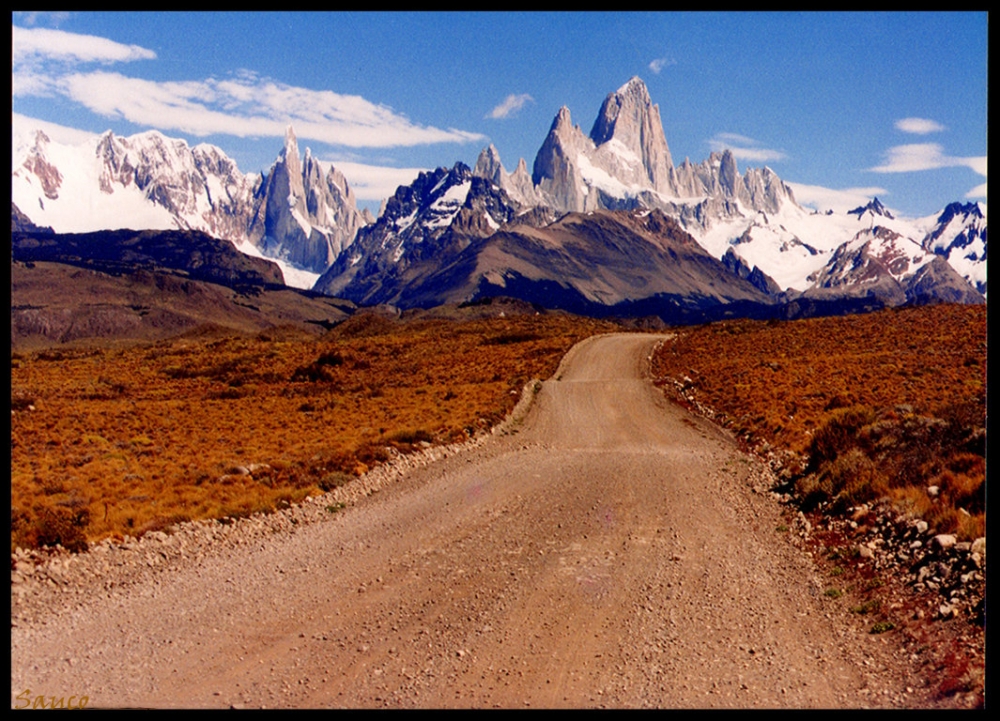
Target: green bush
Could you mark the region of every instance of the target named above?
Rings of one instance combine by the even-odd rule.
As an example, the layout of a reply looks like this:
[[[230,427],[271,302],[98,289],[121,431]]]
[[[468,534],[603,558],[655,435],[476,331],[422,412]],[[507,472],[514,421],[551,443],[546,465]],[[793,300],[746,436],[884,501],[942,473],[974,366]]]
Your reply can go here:
[[[324,475],[319,481],[317,485],[323,492],[328,492],[349,482],[354,478],[352,475],[341,472],[332,472]]]
[[[834,492],[829,477],[815,473],[811,473],[797,479],[794,485],[796,493],[799,497],[802,508],[807,511],[813,509],[819,504],[831,498]]]
[[[882,603],[877,599],[872,599],[850,609],[852,613],[855,613],[863,615],[880,609]]]
[[[809,450],[811,464],[815,469],[824,462],[835,460],[839,455],[859,446],[859,431],[866,426],[875,422],[877,418],[875,411],[868,406],[852,406],[835,410],[830,417],[815,433],[812,439]]]
[[[889,491],[888,477],[879,469],[878,464],[857,448],[848,451],[831,462],[825,464],[820,474],[829,476],[829,486],[832,490],[838,506],[845,508],[859,505],[880,498]]]
[[[46,507],[41,510],[35,524],[35,538],[37,546],[51,546],[60,545],[72,552],[79,552],[86,551],[88,547],[85,535],[85,530],[90,520],[88,508],[52,508]]]
[[[415,430],[402,430],[389,434],[385,439],[394,444],[410,445],[422,442],[430,443],[434,440],[433,435],[424,429],[419,429]]]
[[[870,630],[870,634],[879,634],[896,629],[893,623],[889,621],[882,621],[874,623]]]

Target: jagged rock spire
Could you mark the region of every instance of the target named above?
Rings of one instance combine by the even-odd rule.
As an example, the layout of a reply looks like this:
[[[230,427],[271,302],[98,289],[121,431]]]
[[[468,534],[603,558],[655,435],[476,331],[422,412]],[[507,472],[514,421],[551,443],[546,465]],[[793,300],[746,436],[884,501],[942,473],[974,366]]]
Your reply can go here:
[[[498,150],[491,142],[488,147],[483,149],[477,159],[476,165],[473,170],[474,175],[485,178],[495,183],[500,184],[502,178],[503,170]]]
[[[672,160],[664,133],[658,105],[653,104],[645,84],[639,77],[634,77],[615,92],[608,95],[602,105],[590,134],[595,145],[600,146],[614,139],[640,158],[647,177],[653,188],[660,191],[668,190]]]
[[[365,224],[365,219],[357,210],[354,196],[342,174],[331,168],[326,174],[307,146],[304,158],[300,158],[296,135],[290,124],[286,130],[284,145],[260,189],[260,205],[248,233],[250,238],[266,255],[283,258],[301,267],[321,272],[330,265],[344,248],[350,245],[357,230]]]

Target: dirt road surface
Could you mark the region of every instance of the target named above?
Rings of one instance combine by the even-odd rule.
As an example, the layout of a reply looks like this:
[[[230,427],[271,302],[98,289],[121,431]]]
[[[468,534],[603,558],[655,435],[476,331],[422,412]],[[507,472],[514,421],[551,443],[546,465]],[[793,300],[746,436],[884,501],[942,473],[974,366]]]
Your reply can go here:
[[[17,694],[88,695],[90,706],[169,707],[816,707],[906,705],[888,672],[890,648],[826,611],[820,582],[809,558],[782,538],[778,505],[767,495],[751,491],[753,464],[723,432],[670,403],[644,378],[656,336],[623,334],[592,338],[574,347],[515,432],[408,474],[404,479],[320,522],[165,570],[143,585],[67,602],[44,625],[12,628],[12,699]]]

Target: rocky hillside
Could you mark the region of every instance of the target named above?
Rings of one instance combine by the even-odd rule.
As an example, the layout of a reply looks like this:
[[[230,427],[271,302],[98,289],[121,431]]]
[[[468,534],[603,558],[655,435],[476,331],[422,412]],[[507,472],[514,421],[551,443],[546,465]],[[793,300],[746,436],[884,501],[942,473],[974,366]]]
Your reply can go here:
[[[273,262],[239,253],[230,243],[197,231],[110,231],[82,234],[56,234],[26,222],[13,205],[11,248],[11,348],[17,350],[84,344],[115,344],[159,340],[192,331],[256,333],[282,327],[294,335],[315,336],[346,318],[356,307],[351,303],[283,286],[281,271]]]
[[[32,232],[15,232],[11,237],[12,260],[24,262],[60,262],[116,274],[129,273],[138,269],[154,270],[167,269],[194,279],[234,286],[285,285],[281,271],[273,262],[240,253],[228,242],[199,231],[116,230],[74,234],[55,234]]]
[[[770,298],[703,250],[677,222],[658,211],[597,211],[590,213],[569,213],[552,223],[539,227],[518,223],[517,219],[491,236],[473,242],[445,266],[408,290],[406,301],[424,307],[446,302],[510,294],[527,301],[589,315],[657,315],[676,322],[733,303],[767,305]]]
[[[313,290],[354,300],[364,304],[391,303],[404,307],[412,306],[409,289],[450,262],[476,239],[487,238],[513,219],[522,206],[497,185],[472,173],[468,166],[458,162],[452,169],[443,168],[420,174],[413,184],[398,188],[376,223],[361,229],[351,248],[344,252],[317,282]]]

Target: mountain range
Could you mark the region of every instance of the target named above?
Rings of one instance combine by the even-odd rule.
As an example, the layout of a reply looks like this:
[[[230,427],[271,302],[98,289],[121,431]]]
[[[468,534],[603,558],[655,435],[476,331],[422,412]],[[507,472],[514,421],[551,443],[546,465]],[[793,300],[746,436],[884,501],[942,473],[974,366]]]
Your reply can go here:
[[[473,169],[461,163],[425,172],[386,201],[378,218],[359,210],[346,178],[335,168],[299,151],[293,129],[268,173],[245,175],[217,148],[171,140],[154,131],[120,139],[109,132],[79,147],[53,143],[43,131],[14,133],[13,204],[33,222],[64,233],[98,230],[115,218],[118,227],[195,229],[233,242],[240,251],[277,260],[288,282],[359,303],[422,307],[502,295],[599,316],[645,312],[673,321],[734,314],[793,315],[805,308],[833,309],[935,302],[983,303],[986,292],[987,223],[984,205],[953,203],[932,217],[898,219],[876,199],[847,213],[815,212],[798,205],[792,188],[767,167],[739,171],[732,151],[713,153],[703,162],[674,165],[656,106],[640,78],[633,78],[604,100],[588,135],[572,121],[568,107],[559,109],[529,171],[524,158],[508,173],[492,144],[481,152]]]
[[[352,241],[358,229],[374,220],[368,211],[358,211],[355,196],[343,174],[313,158],[308,148],[301,158],[293,128],[288,128],[283,148],[268,173],[244,175],[218,147],[202,143],[192,148],[184,140],[168,138],[154,130],[123,138],[108,131],[77,146],[53,142],[43,130],[15,126],[13,153],[12,202],[37,225],[49,227],[60,233],[80,233],[114,229],[198,230],[229,241],[245,253],[278,260],[287,281],[299,286],[310,285]]]

